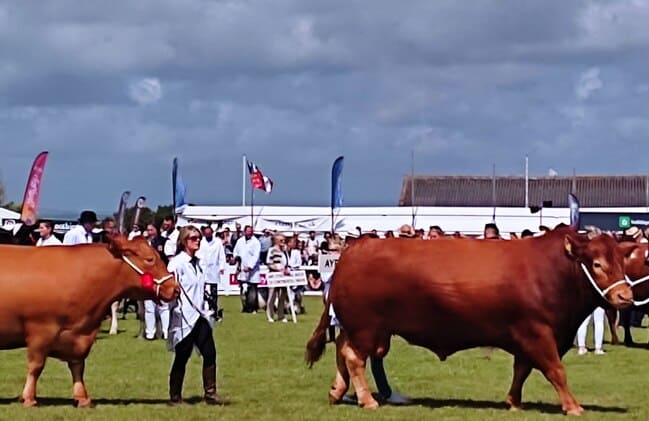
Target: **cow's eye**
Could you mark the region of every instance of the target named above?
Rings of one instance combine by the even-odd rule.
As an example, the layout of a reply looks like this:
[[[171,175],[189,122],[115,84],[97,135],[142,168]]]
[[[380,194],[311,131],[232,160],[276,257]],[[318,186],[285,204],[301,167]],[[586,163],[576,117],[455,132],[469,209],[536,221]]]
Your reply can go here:
[[[151,258],[149,258],[145,259],[145,263],[150,264],[150,265],[154,264],[155,260],[152,256]]]
[[[594,262],[593,265],[596,268],[601,268],[601,264],[598,262]]]

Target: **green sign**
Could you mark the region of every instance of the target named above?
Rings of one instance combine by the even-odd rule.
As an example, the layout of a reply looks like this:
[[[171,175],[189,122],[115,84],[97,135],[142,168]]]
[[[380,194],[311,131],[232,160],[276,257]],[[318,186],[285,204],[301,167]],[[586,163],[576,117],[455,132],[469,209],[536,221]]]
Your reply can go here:
[[[618,220],[618,224],[620,228],[625,229],[630,227],[631,225],[631,217],[629,216],[619,216]]]

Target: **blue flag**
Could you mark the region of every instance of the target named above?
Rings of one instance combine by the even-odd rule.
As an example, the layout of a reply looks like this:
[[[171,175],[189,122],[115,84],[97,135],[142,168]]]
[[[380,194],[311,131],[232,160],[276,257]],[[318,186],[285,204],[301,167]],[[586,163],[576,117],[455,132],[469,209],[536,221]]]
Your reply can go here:
[[[568,196],[569,207],[570,211],[570,226],[576,229],[579,229],[580,220],[579,207],[579,202],[577,198],[574,194],[570,193]]]
[[[342,174],[344,157],[340,155],[334,162],[332,169],[332,179],[331,202],[331,209],[343,207],[342,177]]]
[[[178,173],[178,161],[175,157],[173,161],[172,179],[173,199],[174,205],[174,209],[180,207],[186,203],[185,199],[186,191],[186,187],[181,177]]]

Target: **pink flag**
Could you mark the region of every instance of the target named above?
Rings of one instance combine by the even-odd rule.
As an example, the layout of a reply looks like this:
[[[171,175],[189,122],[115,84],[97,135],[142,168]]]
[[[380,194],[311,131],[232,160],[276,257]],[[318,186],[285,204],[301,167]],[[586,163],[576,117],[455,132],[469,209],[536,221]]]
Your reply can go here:
[[[41,152],[35,159],[28,179],[22,205],[21,220],[28,226],[35,224],[37,219],[37,212],[40,195],[41,182],[48,154],[48,152]]]

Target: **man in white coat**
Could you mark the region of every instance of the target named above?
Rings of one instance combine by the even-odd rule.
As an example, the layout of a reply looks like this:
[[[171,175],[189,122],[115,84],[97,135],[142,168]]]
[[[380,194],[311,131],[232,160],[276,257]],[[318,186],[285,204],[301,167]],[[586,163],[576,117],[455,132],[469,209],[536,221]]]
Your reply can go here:
[[[218,308],[218,287],[221,280],[221,276],[225,273],[226,258],[222,238],[214,236],[213,229],[209,226],[203,226],[202,231],[203,237],[200,244],[200,247],[196,254],[200,260],[205,272],[205,297],[210,311],[215,315],[217,320],[221,319],[220,315],[221,313]]]
[[[253,226],[247,225],[244,230],[244,236],[237,240],[233,253],[238,262],[238,278],[241,288],[241,297],[243,306],[242,311],[256,313],[258,306],[257,288],[260,281],[260,259],[261,245],[259,241],[253,234]]]

